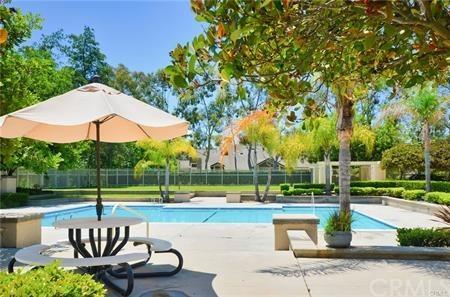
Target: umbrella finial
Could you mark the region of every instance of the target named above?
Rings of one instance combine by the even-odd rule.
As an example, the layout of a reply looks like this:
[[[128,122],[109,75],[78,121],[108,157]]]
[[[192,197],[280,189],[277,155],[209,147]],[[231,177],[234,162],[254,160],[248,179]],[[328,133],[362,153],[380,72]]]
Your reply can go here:
[[[100,83],[101,81],[101,77],[99,75],[95,74],[96,75],[93,75],[89,82],[92,83]]]

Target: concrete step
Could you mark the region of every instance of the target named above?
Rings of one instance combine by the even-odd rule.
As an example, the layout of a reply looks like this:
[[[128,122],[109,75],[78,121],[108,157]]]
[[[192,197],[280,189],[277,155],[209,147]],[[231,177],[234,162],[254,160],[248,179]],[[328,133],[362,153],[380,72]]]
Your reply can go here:
[[[330,248],[324,245],[315,246],[304,231],[288,231],[288,235],[290,243],[290,247],[296,258],[332,258],[355,259],[384,259],[407,260],[429,260],[450,261],[450,248],[440,247],[416,247],[394,246],[352,246],[349,248],[343,248],[339,249],[335,248]]]

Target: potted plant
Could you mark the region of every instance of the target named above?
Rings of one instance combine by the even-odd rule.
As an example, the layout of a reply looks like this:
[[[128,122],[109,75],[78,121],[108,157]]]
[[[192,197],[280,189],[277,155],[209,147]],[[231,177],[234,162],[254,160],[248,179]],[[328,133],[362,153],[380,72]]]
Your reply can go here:
[[[351,227],[353,220],[353,215],[352,211],[348,212],[341,212],[338,210],[334,210],[331,214],[327,220],[325,228],[325,233],[324,238],[327,244],[327,246],[335,248],[345,248],[349,247],[352,239],[352,234]]]

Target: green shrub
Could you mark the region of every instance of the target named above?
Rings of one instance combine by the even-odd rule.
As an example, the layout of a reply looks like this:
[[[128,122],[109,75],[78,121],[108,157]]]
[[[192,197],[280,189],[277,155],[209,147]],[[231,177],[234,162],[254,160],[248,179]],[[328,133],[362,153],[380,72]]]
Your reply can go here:
[[[309,195],[312,193],[314,193],[314,195],[322,195],[324,191],[323,189],[311,188],[312,189],[297,188],[292,190],[291,189],[292,195]]]
[[[401,187],[396,187],[394,188],[376,188],[376,194],[382,196],[387,196],[400,198],[402,197],[402,193],[406,190],[405,189]]]
[[[290,189],[290,185],[288,184],[280,184],[280,191],[282,192],[286,190],[289,190]]]
[[[373,187],[351,187],[350,190],[351,195],[363,196],[372,195],[376,195],[376,189]]]
[[[0,296],[60,296],[69,297],[88,296],[99,297],[106,296],[106,291],[103,285],[93,280],[92,276],[88,274],[83,275],[57,268],[57,264],[53,264],[43,268],[29,271],[25,273],[20,271],[15,273],[9,274],[0,271]]]
[[[350,191],[352,196],[353,195],[362,196],[368,195],[381,196],[388,196],[401,198],[402,192],[406,190],[405,189],[400,187],[401,188],[385,188],[363,187],[351,187]],[[339,192],[339,187],[335,187],[334,191],[337,195]]]
[[[325,227],[325,233],[330,234],[336,231],[351,231],[351,226],[354,221],[353,214],[353,212],[351,211],[347,213],[343,212],[339,212],[339,210],[334,210],[327,219]]]
[[[402,198],[409,200],[420,200],[425,196],[426,192],[425,190],[404,190],[402,194]]]
[[[282,193],[284,196],[292,196],[292,190],[283,190]]]
[[[385,188],[402,187],[408,190],[425,190],[425,181],[409,180],[387,180],[383,181],[351,181],[351,187],[366,187]],[[450,182],[442,181],[432,181],[431,186],[433,191],[448,192],[450,193]]]
[[[401,246],[408,246],[431,247],[450,247],[450,231],[443,229],[434,229],[412,228],[413,229],[405,228],[398,228],[397,231],[397,240]]]
[[[2,193],[0,197],[0,208],[9,208],[20,207],[26,205],[28,202],[28,194],[26,193]]]
[[[431,187],[433,191],[439,192],[443,192],[450,193],[450,182],[442,181],[432,181],[431,183]]]
[[[446,205],[450,205],[450,193],[438,192],[430,192],[426,194],[425,195],[425,201],[435,203]]]
[[[16,193],[26,193],[30,195],[34,195],[51,194],[52,192],[53,191],[46,190],[42,190],[42,188],[38,187],[40,185],[36,185],[32,188],[29,188],[17,187],[16,191],[18,192]]]
[[[316,184],[298,183],[297,184],[293,184],[293,188],[296,189],[325,189],[325,184],[320,183]],[[334,187],[334,184],[331,184],[330,187],[332,191]]]

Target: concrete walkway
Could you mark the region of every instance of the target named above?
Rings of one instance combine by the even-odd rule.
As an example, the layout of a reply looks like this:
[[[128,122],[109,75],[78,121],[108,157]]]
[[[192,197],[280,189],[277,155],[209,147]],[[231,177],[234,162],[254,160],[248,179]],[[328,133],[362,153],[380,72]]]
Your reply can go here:
[[[274,251],[273,228],[272,224],[199,224],[183,223],[177,224],[151,223],[151,236],[171,241],[183,255],[185,260],[184,268],[176,277],[137,279],[133,296],[138,296],[146,290],[173,289],[183,291],[190,296],[211,297],[217,296],[244,297],[262,296],[266,297],[337,296],[373,297],[388,296],[450,296],[450,266],[448,262],[434,261],[413,261],[306,259],[295,259],[291,251]],[[400,227],[410,227],[417,226],[428,227],[441,225],[430,216],[381,205],[354,205],[353,209]],[[366,231],[354,233],[354,245],[395,245],[395,231]],[[65,231],[51,228],[43,228],[43,244],[51,244],[67,236]],[[174,262],[170,255],[158,255],[151,257],[154,265],[166,265]],[[145,235],[145,223],[132,228],[132,235],[141,236]],[[2,267],[13,251],[11,249],[1,249]],[[128,245],[126,250],[143,250],[143,247],[135,247]],[[71,250],[60,252],[59,255],[71,256]],[[318,238],[323,241],[323,235],[321,231]],[[108,296],[119,296],[111,291]],[[201,200],[196,203],[204,205]]]

